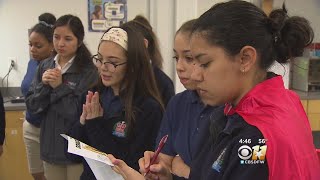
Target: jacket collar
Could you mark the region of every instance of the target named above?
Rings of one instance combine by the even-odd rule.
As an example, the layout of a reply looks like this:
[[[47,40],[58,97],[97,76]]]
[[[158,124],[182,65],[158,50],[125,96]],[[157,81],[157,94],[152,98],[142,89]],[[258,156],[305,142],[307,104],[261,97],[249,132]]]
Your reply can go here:
[[[251,98],[255,98],[261,96],[259,95],[263,95],[264,90],[267,89],[273,88],[276,89],[280,88],[284,88],[284,83],[282,77],[272,72],[268,72],[267,75],[267,80],[266,80],[262,82],[257,85],[252,89],[241,99],[236,107],[233,107],[232,104],[228,103],[226,103],[224,111],[225,115],[233,115],[237,111],[245,109],[249,109],[252,108],[253,105],[250,100]]]

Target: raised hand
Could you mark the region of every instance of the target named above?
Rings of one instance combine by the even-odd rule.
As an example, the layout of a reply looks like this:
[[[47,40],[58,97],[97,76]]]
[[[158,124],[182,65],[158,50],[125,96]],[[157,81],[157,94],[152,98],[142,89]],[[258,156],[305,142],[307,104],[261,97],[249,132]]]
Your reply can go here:
[[[85,113],[82,114],[86,116],[85,119],[86,120],[90,120],[99,117],[103,116],[103,110],[100,104],[99,99],[99,94],[100,93],[96,92],[93,94],[90,90],[86,98],[86,103],[83,108]]]
[[[93,94],[91,91],[88,91],[88,94],[86,96],[86,101],[84,105],[83,103],[82,112],[82,113],[80,117],[80,122],[83,126],[84,125],[87,117],[87,113],[86,106],[87,105],[90,103],[91,103],[91,101]]]

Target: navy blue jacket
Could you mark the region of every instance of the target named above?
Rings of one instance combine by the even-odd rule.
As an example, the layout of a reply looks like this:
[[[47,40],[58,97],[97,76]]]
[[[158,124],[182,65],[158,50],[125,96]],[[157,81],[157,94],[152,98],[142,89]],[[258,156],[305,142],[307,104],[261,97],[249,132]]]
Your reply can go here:
[[[37,60],[30,59],[30,60],[28,63],[27,71],[22,82],[21,86],[21,90],[24,97],[26,97],[29,89],[34,78],[40,61],[35,61]],[[39,115],[34,115],[29,112],[27,108],[26,113],[26,120],[31,124],[39,128],[40,126],[41,120],[41,116]]]
[[[0,145],[3,145],[5,137],[5,126],[6,128],[5,115],[4,105],[3,98],[1,92],[0,93]]]
[[[266,159],[262,160],[260,159],[265,158],[265,153],[261,152],[261,147],[265,145],[265,141],[261,132],[255,127],[248,124],[237,114],[225,117],[221,111],[220,115],[212,116],[211,122],[216,121],[213,125],[226,123],[225,127],[221,131],[216,133],[217,134],[216,138],[207,138],[207,143],[204,144],[201,151],[192,163],[189,179],[192,180],[246,180],[251,179],[268,180],[268,168]],[[258,151],[253,151],[254,147],[258,149]],[[259,160],[257,152],[260,151]],[[257,158],[257,161],[252,159]]]
[[[105,88],[100,94],[101,106],[103,107],[104,111],[103,117],[99,117],[91,120],[86,121],[86,125],[81,125],[79,120],[71,130],[69,134],[70,136],[80,140],[93,147],[105,153],[113,154],[114,156],[123,160],[131,167],[137,170],[139,169],[138,162],[139,158],[143,157],[144,151],[153,149],[155,145],[155,141],[162,117],[162,112],[160,104],[151,98],[144,98],[140,97],[135,99],[134,102],[136,108],[135,121],[132,132],[128,134],[127,124],[124,115],[123,105],[118,96],[114,96],[111,88]],[[91,180],[95,178],[90,168],[84,160],[84,170],[80,180]],[[74,158],[71,154],[68,156]]]

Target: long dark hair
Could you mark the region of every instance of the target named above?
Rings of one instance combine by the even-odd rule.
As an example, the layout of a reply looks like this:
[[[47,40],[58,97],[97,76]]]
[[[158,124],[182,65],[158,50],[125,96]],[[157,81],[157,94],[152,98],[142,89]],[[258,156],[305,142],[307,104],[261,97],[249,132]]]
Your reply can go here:
[[[159,46],[158,39],[154,32],[153,33],[152,27],[149,22],[146,18],[140,15],[137,15],[133,20],[126,23],[127,24],[136,28],[140,31],[145,39],[147,39],[148,43],[148,47],[147,49],[152,62],[152,64],[160,69],[162,69],[163,65],[163,58],[161,54]]]
[[[69,14],[70,15],[65,15],[60,17],[56,22],[53,29],[63,26],[68,26],[75,36],[77,37],[78,41],[78,48],[76,54],[75,60],[74,62],[79,70],[81,70],[88,67],[88,65],[90,66],[94,66],[94,65],[91,58],[92,56],[90,52],[86,46],[83,41],[85,33],[84,32],[84,28],[82,23],[80,19],[76,16],[71,15]]]
[[[128,40],[128,48],[126,52],[127,61],[126,66],[127,66],[123,82],[121,82],[119,94],[120,98],[124,105],[125,114],[125,118],[129,127],[128,132],[130,134],[134,125],[135,119],[135,114],[140,111],[142,111],[135,106],[135,101],[137,97],[142,98],[150,97],[157,101],[161,107],[162,111],[164,110],[164,106],[159,92],[156,83],[153,71],[149,58],[148,53],[143,40],[143,36],[135,27],[128,24],[123,24],[120,28],[127,32]],[[103,88],[101,77],[98,86],[98,90],[100,93]]]
[[[198,19],[194,26],[193,33],[199,33],[206,39],[208,43],[222,47],[228,53],[233,56],[239,53],[242,48],[247,45],[254,47],[257,50],[259,58],[259,65],[262,70],[267,70],[275,60],[280,63],[286,63],[290,58],[302,55],[304,47],[308,46],[312,41],[314,37],[314,33],[309,23],[305,18],[296,16],[292,17],[288,17],[286,7],[284,5],[282,9],[273,10],[268,17],[262,10],[251,3],[243,1],[230,1],[228,2],[216,4],[203,14]]]

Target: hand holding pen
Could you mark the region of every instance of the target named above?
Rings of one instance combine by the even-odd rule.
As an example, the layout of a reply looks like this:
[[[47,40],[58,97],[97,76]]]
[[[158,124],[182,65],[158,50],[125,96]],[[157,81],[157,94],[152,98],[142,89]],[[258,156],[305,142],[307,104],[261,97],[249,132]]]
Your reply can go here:
[[[160,141],[157,149],[153,154],[149,164],[146,168],[145,170],[146,170],[144,175],[146,176],[146,174],[147,176],[150,170],[150,166],[154,164],[155,164],[155,163],[158,158],[158,156],[165,144],[167,140],[168,136],[169,135],[165,135]],[[143,161],[142,159],[141,161]]]

